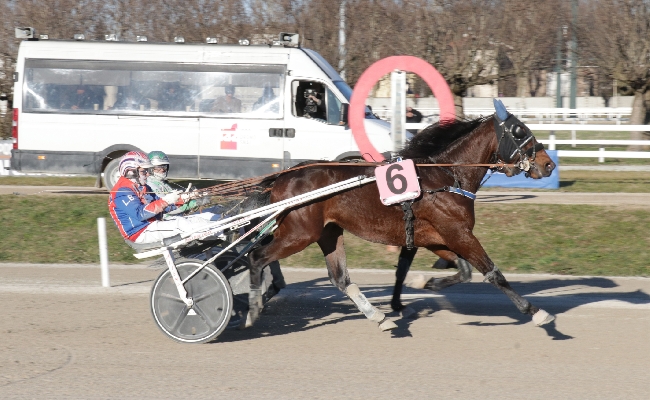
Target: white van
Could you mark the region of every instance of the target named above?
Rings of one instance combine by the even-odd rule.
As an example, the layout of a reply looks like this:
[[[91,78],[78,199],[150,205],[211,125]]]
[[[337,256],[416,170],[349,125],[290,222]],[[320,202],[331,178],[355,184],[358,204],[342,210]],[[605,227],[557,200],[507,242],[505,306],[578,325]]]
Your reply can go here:
[[[14,148],[12,152],[12,169],[23,172],[65,173],[96,175],[99,183],[111,188],[116,181],[119,156],[130,150],[161,150],[169,155],[171,161],[170,178],[239,179],[271,173],[310,159],[342,160],[361,156],[347,124],[347,110],[352,90],[317,52],[276,42],[272,45],[233,45],[177,43],[56,41],[52,40],[27,40],[20,43],[14,82]],[[366,128],[371,141],[380,152],[391,150],[390,125],[367,113]],[[310,93],[316,94],[317,106],[306,99]]]

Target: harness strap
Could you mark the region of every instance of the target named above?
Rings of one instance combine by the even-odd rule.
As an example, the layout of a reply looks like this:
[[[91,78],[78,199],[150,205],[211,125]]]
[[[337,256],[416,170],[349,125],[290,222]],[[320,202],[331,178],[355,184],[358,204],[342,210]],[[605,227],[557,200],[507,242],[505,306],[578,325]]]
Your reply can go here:
[[[472,200],[476,200],[476,195],[473,193],[460,188],[461,187],[445,186],[443,187],[431,190],[424,190],[424,192],[430,194],[434,194],[438,192],[447,192],[456,194],[461,195],[468,198]]]
[[[412,209],[413,200],[409,201],[406,201],[401,204],[404,215],[403,220],[405,221],[406,243],[406,247],[409,251],[414,248],[414,225],[413,221],[414,219],[414,215]]]

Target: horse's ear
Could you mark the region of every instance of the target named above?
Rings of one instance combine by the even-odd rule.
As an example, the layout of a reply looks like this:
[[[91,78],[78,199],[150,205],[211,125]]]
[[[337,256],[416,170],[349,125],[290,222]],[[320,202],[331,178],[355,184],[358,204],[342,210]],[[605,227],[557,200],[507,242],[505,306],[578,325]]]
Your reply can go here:
[[[499,120],[504,121],[509,117],[509,113],[504,105],[501,101],[497,99],[493,99],[494,106],[496,111],[496,114],[499,119]]]

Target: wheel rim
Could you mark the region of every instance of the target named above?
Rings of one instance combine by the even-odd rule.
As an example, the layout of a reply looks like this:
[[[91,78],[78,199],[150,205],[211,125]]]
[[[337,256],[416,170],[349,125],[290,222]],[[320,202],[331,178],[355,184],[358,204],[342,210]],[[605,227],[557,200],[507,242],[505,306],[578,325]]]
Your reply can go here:
[[[111,171],[109,171],[109,181],[111,186],[114,186],[120,178],[119,167],[117,168],[115,168]]]
[[[179,341],[186,342],[202,342],[211,340],[223,330],[229,321],[232,308],[232,297],[224,280],[223,275],[207,266],[185,284],[188,296],[194,300],[193,308],[188,308],[180,298],[175,285],[168,270],[163,273],[156,283],[152,292],[152,310],[157,324],[167,335]],[[198,263],[180,263],[177,268],[182,280],[202,264]]]

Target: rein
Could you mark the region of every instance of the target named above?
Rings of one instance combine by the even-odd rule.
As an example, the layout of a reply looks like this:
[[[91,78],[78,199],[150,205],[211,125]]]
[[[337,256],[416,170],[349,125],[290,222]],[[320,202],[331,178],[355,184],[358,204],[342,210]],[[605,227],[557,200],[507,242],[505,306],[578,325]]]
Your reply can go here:
[[[326,163],[315,163],[296,167],[292,167],[285,170],[247,179],[217,185],[192,192],[191,198],[196,198],[209,195],[238,196],[250,194],[253,188],[267,178],[275,176],[278,177],[284,174],[306,168],[321,166],[344,166],[367,167],[375,167],[388,164],[390,162],[328,162]],[[419,163],[415,166],[422,167],[484,167],[490,169],[499,169],[508,166],[513,167],[517,165],[513,164],[506,164],[501,161],[496,163],[479,163],[463,164],[441,163]]]

